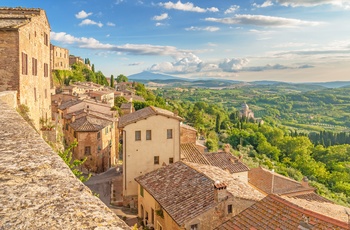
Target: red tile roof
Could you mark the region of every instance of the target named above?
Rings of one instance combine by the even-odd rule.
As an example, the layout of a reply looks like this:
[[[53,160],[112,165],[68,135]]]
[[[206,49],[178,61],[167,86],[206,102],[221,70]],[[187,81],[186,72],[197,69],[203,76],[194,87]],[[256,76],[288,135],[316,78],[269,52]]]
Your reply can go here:
[[[251,206],[217,228],[218,230],[245,229],[282,229],[291,230],[300,229],[300,227],[305,227],[302,229],[348,229],[347,218],[338,218],[338,214],[335,210],[332,217],[319,213],[296,204],[277,195],[270,194],[269,196]],[[345,215],[344,207],[340,206],[339,208],[342,208]],[[297,199],[304,203],[305,200]],[[321,204],[327,204],[326,202]],[[327,205],[333,205],[332,203]]]
[[[77,119],[72,123],[70,125],[75,131],[82,132],[96,132],[106,127],[107,126],[112,124],[112,122],[105,119],[103,119],[96,117],[87,115]]]
[[[195,144],[191,143],[185,143],[187,144],[182,144],[180,145],[181,157],[182,160],[195,163],[204,164],[210,165],[209,161],[205,158],[203,154],[197,149]]]
[[[252,169],[248,172],[249,183],[267,194],[273,193],[274,194],[288,194],[290,195],[294,193],[298,193],[302,192],[304,193],[309,192],[314,192],[315,188],[303,185],[299,182],[289,178],[260,167]]]
[[[292,196],[295,198],[304,199],[304,200],[313,201],[323,202],[330,203],[335,203],[319,195],[314,192],[311,193],[309,193]]]
[[[136,178],[135,179],[147,192],[151,194],[154,198],[179,226],[183,225],[188,220],[190,220],[213,207],[216,205],[214,198],[214,181],[210,179],[203,174],[188,166],[182,162],[177,162]]]
[[[230,173],[234,173],[243,172],[249,171],[249,168],[236,157],[229,153],[223,152],[216,152],[212,153],[204,153],[204,157],[209,161],[211,165],[216,166],[224,170],[228,170]]]
[[[150,106],[145,108],[144,108],[137,111],[133,113],[128,114],[121,117],[119,121],[119,127],[122,128],[129,124],[134,123],[140,120],[156,115],[160,115],[176,119],[180,121],[183,119],[172,112],[164,109],[163,109],[152,106]]]

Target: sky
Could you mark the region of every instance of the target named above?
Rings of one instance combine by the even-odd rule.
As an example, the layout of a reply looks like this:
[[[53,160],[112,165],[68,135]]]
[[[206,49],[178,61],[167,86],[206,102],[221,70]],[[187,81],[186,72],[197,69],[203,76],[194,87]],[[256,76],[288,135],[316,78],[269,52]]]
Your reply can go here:
[[[159,73],[180,77],[193,78],[220,78],[244,81],[269,80],[289,82],[311,82],[350,81],[350,0],[229,0],[174,0],[155,1],[141,0],[62,0],[58,1],[32,0],[1,0],[0,5],[8,7],[16,7],[41,8],[45,10],[51,26],[51,43],[68,49],[72,55],[88,58],[95,66],[95,70],[101,70],[106,76],[123,74],[127,76],[144,71]]]

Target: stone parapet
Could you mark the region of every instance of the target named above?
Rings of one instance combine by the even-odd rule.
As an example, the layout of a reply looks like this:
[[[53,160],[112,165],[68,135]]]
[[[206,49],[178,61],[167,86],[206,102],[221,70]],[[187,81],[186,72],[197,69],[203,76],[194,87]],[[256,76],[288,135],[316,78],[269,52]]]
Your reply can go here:
[[[96,197],[91,192],[86,186],[77,179],[63,161],[25,121],[18,115],[14,109],[10,107],[0,100],[0,195],[1,204],[0,213],[0,229],[120,229],[131,229],[121,220]]]

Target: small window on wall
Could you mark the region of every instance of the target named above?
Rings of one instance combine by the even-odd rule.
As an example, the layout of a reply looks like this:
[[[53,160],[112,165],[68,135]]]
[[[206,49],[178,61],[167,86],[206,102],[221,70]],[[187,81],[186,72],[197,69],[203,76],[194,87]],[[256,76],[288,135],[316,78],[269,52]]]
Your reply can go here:
[[[154,156],[154,164],[157,165],[159,164],[159,156]]]
[[[169,158],[169,164],[172,164],[173,162],[173,158]]]
[[[91,155],[91,147],[90,146],[86,146],[85,149],[85,153],[84,151],[85,155]]]
[[[99,131],[97,134],[97,139],[100,139],[101,135],[101,133]]]
[[[140,141],[141,139],[141,131],[135,131],[135,141]]]
[[[172,139],[173,137],[173,130],[171,129],[167,129],[167,139]]]
[[[151,138],[152,134],[151,136],[151,130],[146,130],[146,140],[151,140],[152,136]]]
[[[161,226],[159,222],[157,222],[157,230],[163,230],[162,224]]]
[[[49,74],[48,69],[48,64],[46,63],[44,63],[44,77],[48,77],[48,72]]]
[[[144,196],[144,189],[141,185],[140,187],[140,194],[143,198]]]
[[[190,229],[193,230],[198,230],[198,224],[194,224],[190,226]]]
[[[44,33],[44,43],[47,47],[48,45],[48,34]]]
[[[232,213],[232,205],[228,205],[228,214]]]
[[[28,73],[28,55],[22,52],[22,73],[23,75],[27,75]]]

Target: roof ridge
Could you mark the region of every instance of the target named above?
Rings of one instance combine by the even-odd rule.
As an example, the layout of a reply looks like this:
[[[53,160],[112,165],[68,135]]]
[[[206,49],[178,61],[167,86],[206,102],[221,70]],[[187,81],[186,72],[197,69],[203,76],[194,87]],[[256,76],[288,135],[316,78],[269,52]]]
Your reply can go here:
[[[349,227],[348,224],[340,220],[335,219],[324,214],[319,213],[315,211],[310,210],[302,207],[290,201],[285,199],[280,196],[274,194],[270,194],[266,197],[269,197],[276,201],[295,209],[298,209],[298,211],[302,212],[302,213],[310,215],[318,219],[323,220],[325,221],[346,229]],[[299,198],[295,198],[291,197],[291,199],[297,199]]]

